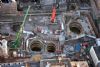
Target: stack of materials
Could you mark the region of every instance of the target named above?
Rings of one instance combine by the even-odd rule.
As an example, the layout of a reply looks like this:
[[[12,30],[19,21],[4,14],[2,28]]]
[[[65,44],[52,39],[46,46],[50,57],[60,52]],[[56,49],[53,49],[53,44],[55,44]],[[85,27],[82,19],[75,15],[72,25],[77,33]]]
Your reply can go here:
[[[72,61],[71,63],[71,67],[89,67],[87,62],[85,61]]]
[[[42,56],[39,54],[35,55],[32,56],[32,61],[37,62],[39,62],[41,60]]]

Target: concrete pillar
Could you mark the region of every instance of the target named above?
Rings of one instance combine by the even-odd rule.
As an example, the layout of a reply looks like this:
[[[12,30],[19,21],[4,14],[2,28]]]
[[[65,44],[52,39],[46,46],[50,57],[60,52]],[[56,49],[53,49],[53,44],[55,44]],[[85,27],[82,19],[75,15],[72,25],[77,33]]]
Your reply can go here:
[[[2,44],[2,48],[4,57],[7,58],[8,56],[8,49],[7,44],[7,40],[3,39],[1,42]]]

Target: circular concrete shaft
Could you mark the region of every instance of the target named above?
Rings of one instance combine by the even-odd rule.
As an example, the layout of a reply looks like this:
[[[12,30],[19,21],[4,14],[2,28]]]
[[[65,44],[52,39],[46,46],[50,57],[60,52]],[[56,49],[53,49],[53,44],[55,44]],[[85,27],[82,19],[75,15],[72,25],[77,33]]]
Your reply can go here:
[[[33,51],[41,51],[43,45],[40,41],[36,40],[34,42],[33,40],[30,46],[30,49]]]
[[[55,52],[56,48],[54,43],[48,43],[47,50],[49,52]]]
[[[82,28],[81,24],[80,24],[76,22],[72,22],[74,23],[70,23],[69,26],[70,31],[76,34],[78,34],[82,33]]]

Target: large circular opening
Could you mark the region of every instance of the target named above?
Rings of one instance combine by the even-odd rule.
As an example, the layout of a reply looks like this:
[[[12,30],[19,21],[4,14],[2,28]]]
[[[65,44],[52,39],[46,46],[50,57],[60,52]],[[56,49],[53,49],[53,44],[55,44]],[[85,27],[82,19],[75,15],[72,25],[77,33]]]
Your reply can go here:
[[[30,46],[30,49],[33,51],[41,51],[42,47],[42,43],[39,41],[33,41]]]
[[[55,52],[56,49],[55,44],[51,43],[49,43],[47,47],[47,51],[50,52]]]
[[[78,34],[82,33],[81,32],[79,28],[75,27],[70,27],[70,30],[75,33]]]
[[[80,24],[75,22],[73,23],[72,23],[69,25],[70,31],[76,34],[80,34],[82,32],[82,28]]]

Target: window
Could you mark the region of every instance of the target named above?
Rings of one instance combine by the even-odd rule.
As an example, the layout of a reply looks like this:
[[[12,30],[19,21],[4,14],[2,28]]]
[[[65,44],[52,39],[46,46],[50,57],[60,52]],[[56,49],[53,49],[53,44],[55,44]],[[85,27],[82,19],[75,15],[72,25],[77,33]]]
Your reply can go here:
[[[9,0],[0,0],[4,3],[9,3]]]

